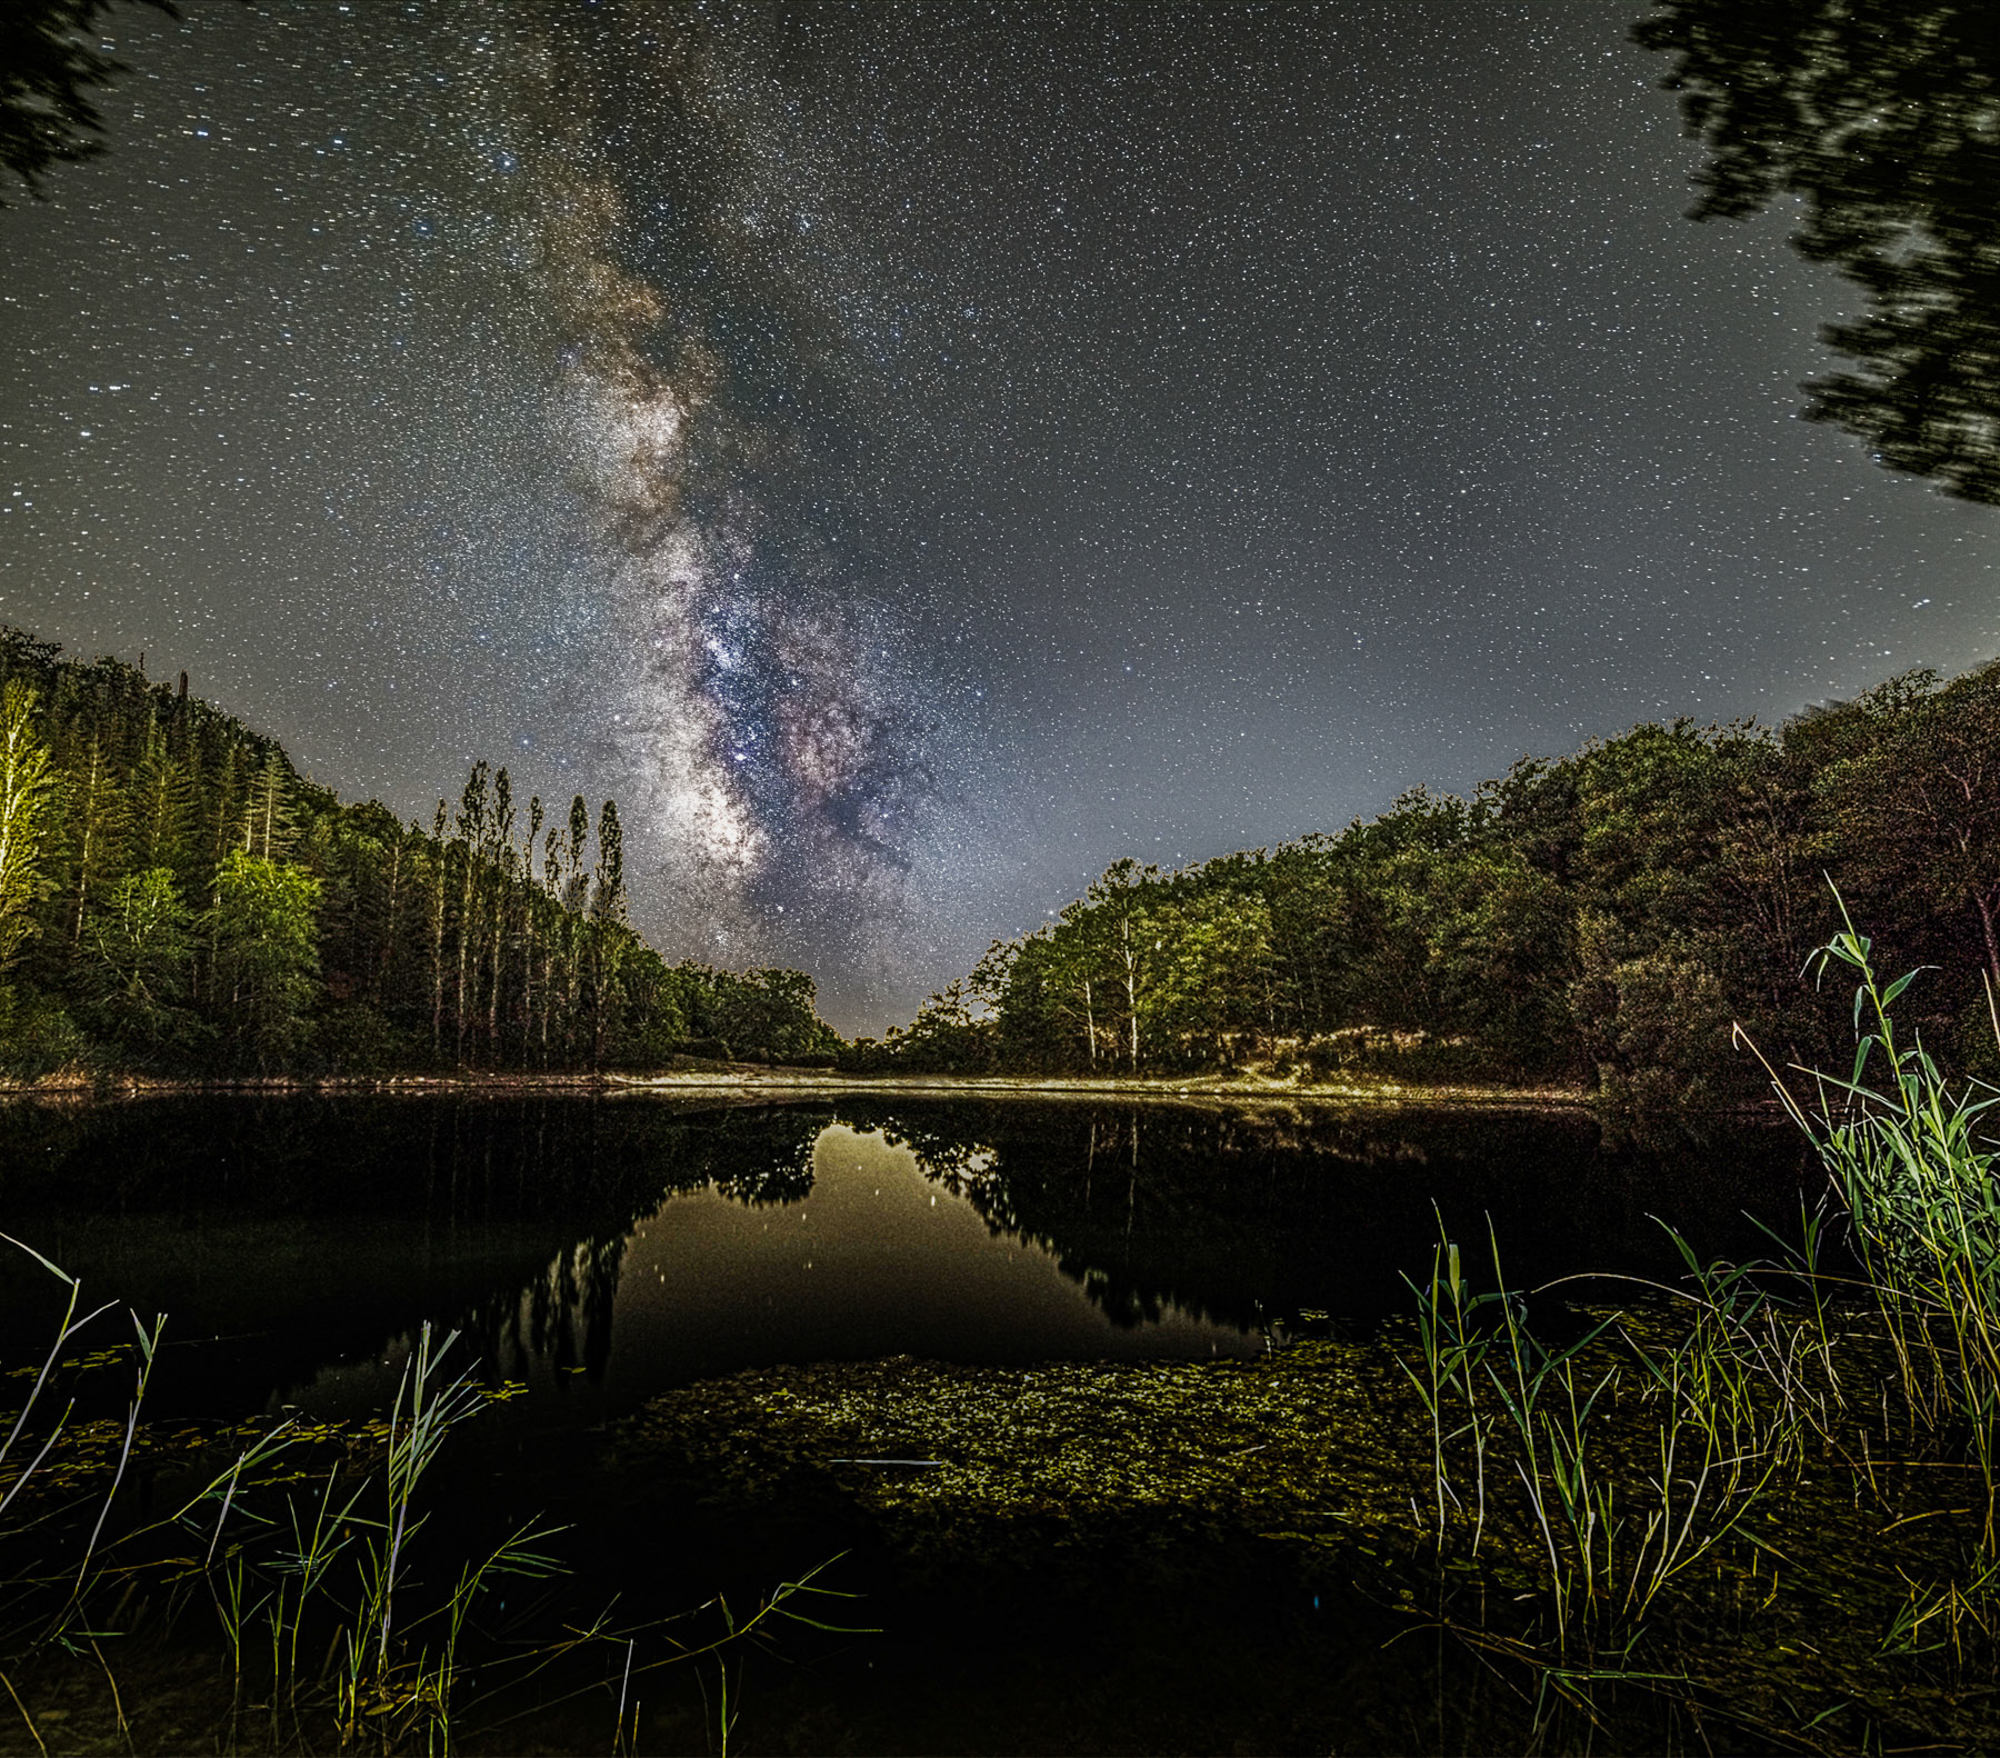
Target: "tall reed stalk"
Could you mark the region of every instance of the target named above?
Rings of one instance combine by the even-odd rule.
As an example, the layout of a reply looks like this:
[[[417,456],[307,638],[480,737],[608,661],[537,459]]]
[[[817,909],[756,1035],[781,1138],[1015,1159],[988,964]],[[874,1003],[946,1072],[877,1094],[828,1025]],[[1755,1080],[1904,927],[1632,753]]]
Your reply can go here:
[[[1783,1553],[1767,1534],[1812,1505],[1815,1474],[1849,1480],[1854,1505],[1882,1508],[1884,1537],[1913,1523],[1974,1516],[1963,1554],[1933,1540],[1926,1554],[1944,1571],[1924,1580],[1904,1570],[1909,1592],[1881,1634],[1880,1655],[1905,1658],[1947,1650],[1962,1664],[2000,1649],[2000,1158],[1982,1136],[2000,1089],[1946,1078],[1917,1037],[1898,1032],[1893,1009],[1919,973],[1883,985],[1843,905],[1843,931],[1815,956],[1818,974],[1853,973],[1856,1052],[1846,1078],[1806,1069],[1810,1106],[1771,1070],[1776,1091],[1827,1167],[1860,1274],[1830,1272],[1823,1260],[1827,1213],[1802,1213],[1800,1236],[1769,1263],[1708,1263],[1674,1234],[1684,1273],[1676,1284],[1650,1283],[1647,1302],[1587,1319],[1576,1342],[1545,1347],[1528,1325],[1529,1296],[1509,1290],[1494,1246],[1490,1290],[1470,1290],[1458,1246],[1443,1235],[1417,1299],[1416,1354],[1402,1365],[1427,1417],[1429,1538],[1456,1576],[1507,1590],[1479,1601],[1525,1607],[1507,1635],[1459,1619],[1444,1593],[1438,1617],[1485,1651],[1528,1661],[1558,1694],[1586,1707],[1592,1680],[1687,1681],[1647,1646],[1653,1617],[1673,1594],[1681,1629],[1732,1580],[1782,1567]],[[1976,1509],[1949,1508],[1933,1487],[1970,1476]],[[1880,1439],[1868,1439],[1879,1402]]]
[[[1526,1579],[1547,1616],[1551,1651],[1569,1664],[1627,1654],[1661,1590],[1728,1539],[1780,1468],[1798,1457],[1802,1412],[1768,1391],[1773,1379],[1797,1381],[1801,1343],[1791,1327],[1775,1322],[1760,1336],[1769,1302],[1738,1269],[1700,1267],[1689,1254],[1693,1288],[1678,1292],[1696,1316],[1684,1335],[1664,1346],[1637,1335],[1617,1314],[1596,1318],[1577,1339],[1554,1349],[1530,1330],[1526,1297],[1508,1290],[1489,1230],[1495,1289],[1470,1293],[1457,1244],[1441,1241],[1427,1285],[1417,1285],[1417,1359],[1401,1363],[1430,1421],[1432,1532],[1436,1548],[1476,1566],[1495,1541],[1510,1582]],[[1610,1428],[1611,1406],[1621,1398],[1646,1400],[1657,1409],[1658,1469],[1635,1474]]]
[[[321,1470],[326,1439],[289,1422],[257,1435],[156,1517],[119,1525],[113,1510],[141,1437],[141,1414],[164,1323],[134,1324],[136,1373],[122,1423],[90,1445],[115,1441],[115,1455],[81,1472],[93,1500],[35,1493],[79,1456],[75,1401],[56,1394],[65,1370],[109,1364],[121,1351],[73,1357],[83,1331],[113,1307],[86,1309],[78,1282],[30,1248],[1,1234],[64,1284],[64,1305],[53,1342],[0,1442],[0,1579],[10,1591],[16,1627],[0,1631],[0,1667],[9,1653],[87,1652],[105,1672],[128,1744],[123,1702],[97,1640],[109,1590],[122,1589],[111,1623],[146,1582],[169,1587],[167,1621],[206,1598],[223,1643],[230,1703],[225,1749],[260,1743],[273,1752],[324,1749],[330,1736],[343,1749],[451,1751],[473,1664],[517,1685],[591,1652],[614,1664],[620,1685],[615,1747],[628,1750],[637,1739],[638,1685],[658,1668],[692,1662],[721,1667],[725,1696],[717,1727],[726,1748],[740,1713],[742,1676],[728,1659],[787,1620],[835,1630],[802,1609],[808,1598],[851,1598],[815,1582],[825,1564],[773,1590],[747,1619],[712,1600],[720,1631],[693,1643],[672,1635],[673,1620],[615,1629],[607,1612],[547,1644],[467,1656],[480,1605],[503,1580],[548,1578],[563,1567],[539,1546],[557,1529],[526,1524],[489,1551],[451,1559],[430,1538],[435,1467],[448,1437],[487,1403],[468,1371],[451,1372],[446,1361],[457,1337],[421,1327],[388,1415],[378,1462],[358,1470],[351,1440]],[[421,1591],[420,1560],[452,1582],[443,1593]],[[602,1688],[598,1681],[545,1695],[544,1708]],[[21,1561],[21,1540],[45,1538],[50,1559]],[[242,1718],[252,1704],[268,1713],[268,1726],[254,1739]],[[484,1679],[475,1702],[488,1704],[508,1686]]]

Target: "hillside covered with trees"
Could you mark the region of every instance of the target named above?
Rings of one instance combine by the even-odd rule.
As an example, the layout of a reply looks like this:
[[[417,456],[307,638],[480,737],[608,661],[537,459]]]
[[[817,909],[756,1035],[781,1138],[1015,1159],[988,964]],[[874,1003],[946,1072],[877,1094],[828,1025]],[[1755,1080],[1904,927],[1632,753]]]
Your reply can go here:
[[[626,925],[622,838],[615,802],[546,813],[541,800],[516,801],[507,771],[476,764],[454,807],[440,799],[431,825],[403,824],[381,804],[347,805],[299,775],[281,748],[199,698],[111,658],[81,664],[20,630],[0,630],[0,1068],[17,1077],[60,1069],[135,1069],[175,1075],[360,1074],[459,1069],[557,1071],[659,1064],[683,1052],[784,1061],[826,1059],[841,1041],[815,1014],[813,980],[792,970],[727,973],[689,962],[670,967]]]
[[[1983,979],[2000,977],[2000,662],[1950,681],[1920,670],[1776,728],[1647,724],[1557,760],[1526,759],[1466,800],[1417,788],[1380,816],[1341,831],[1169,872],[1123,860],[1042,929],[992,948],[972,973],[930,1000],[910,1026],[853,1048],[846,1060],[865,1069],[1162,1073],[1263,1060],[1307,1069],[1378,1068],[1421,1078],[1573,1081],[1594,1087],[1615,1111],[1696,1110],[1762,1093],[1766,1076],[1731,1037],[1738,1021],[1773,1062],[1825,1062],[1851,1034],[1840,1004],[1821,993],[1808,959],[1838,924],[1831,879],[1891,972],[1932,965],[1902,1001],[1935,1050],[1969,1064],[1994,1055]]]

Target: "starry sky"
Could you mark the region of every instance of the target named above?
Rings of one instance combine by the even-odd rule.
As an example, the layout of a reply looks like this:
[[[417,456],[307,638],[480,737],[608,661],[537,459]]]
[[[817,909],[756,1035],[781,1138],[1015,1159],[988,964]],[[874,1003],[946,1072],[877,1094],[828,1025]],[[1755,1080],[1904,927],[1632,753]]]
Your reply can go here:
[[[1777,719],[1919,663],[1953,671],[2000,652],[1995,515],[1880,471],[1851,437],[1794,418],[1843,285],[1786,250],[1787,217],[1688,224],[1696,164],[1656,61],[1624,40],[1641,0],[1330,0],[1324,4],[803,3],[769,0],[185,0],[183,20],[122,8],[107,20],[130,74],[103,101],[110,151],[0,215],[0,621],[148,664],[279,737],[315,781],[424,820],[479,756],[510,766],[518,793],[620,799],[636,923],[669,957],[807,967],[841,1029],[877,1031],[1127,853],[1168,865],[1338,827],[1420,781],[1452,790],[1648,718]]]

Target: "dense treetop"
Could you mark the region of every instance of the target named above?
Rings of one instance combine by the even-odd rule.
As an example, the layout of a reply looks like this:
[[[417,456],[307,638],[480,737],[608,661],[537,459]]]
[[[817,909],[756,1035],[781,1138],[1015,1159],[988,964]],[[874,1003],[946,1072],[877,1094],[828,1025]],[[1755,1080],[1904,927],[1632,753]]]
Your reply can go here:
[[[1988,0],[1666,0],[1634,32],[1638,42],[1674,58],[1665,84],[1681,94],[1684,117],[1710,150],[1693,217],[1744,217],[1789,196],[1799,201],[1801,223],[1793,241],[1804,256],[1840,270],[1866,297],[1862,316],[1827,326],[1823,337],[1855,366],[1809,387],[1808,417],[1837,424],[1867,439],[1884,465],[1932,477],[1954,496],[2000,505],[2000,200],[2000,15]]]
[[[1487,1080],[1555,1079],[1593,1086],[1614,1108],[1652,1114],[1699,1109],[1761,1092],[1765,1074],[1731,1039],[1739,1022],[1774,1062],[1822,1060],[1843,1038],[1839,1004],[1822,995],[1809,957],[1838,923],[1831,881],[1880,945],[1884,967],[1937,966],[1906,998],[1936,1048],[1976,1059],[1993,1055],[1982,978],[2000,974],[2000,665],[1948,681],[1922,670],[1778,728],[1646,724],[1557,760],[1525,759],[1465,800],[1416,788],[1375,820],[1167,873],[1125,859],[1039,931],[993,947],[974,972],[932,998],[911,1026],[849,1053],[859,1066],[1162,1073],[1262,1058],[1327,1071],[1348,1065]]]
[[[556,1070],[659,1064],[682,1052],[787,1060],[825,1058],[840,1041],[815,1015],[812,979],[790,970],[725,973],[689,962],[669,967],[624,921],[623,839],[615,801],[546,814],[541,800],[516,801],[507,770],[477,764],[454,805],[440,799],[431,826],[405,825],[380,804],[346,805],[299,775],[281,748],[210,705],[112,658],[82,664],[20,631],[0,631],[0,1065],[25,1074],[67,1065],[138,1067],[174,1073],[367,1072],[438,1068]]]

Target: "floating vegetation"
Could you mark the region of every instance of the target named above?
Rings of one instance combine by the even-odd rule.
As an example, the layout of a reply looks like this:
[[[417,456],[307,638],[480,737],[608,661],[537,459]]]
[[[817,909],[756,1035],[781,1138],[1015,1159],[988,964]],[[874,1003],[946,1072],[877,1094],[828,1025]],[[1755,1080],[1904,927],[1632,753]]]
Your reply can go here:
[[[1660,1422],[1667,1390],[1655,1372],[1674,1326],[1671,1308],[1611,1314],[1567,1363],[1596,1393],[1576,1455],[1543,1453],[1536,1487],[1495,1423],[1481,1430],[1489,1476],[1483,1513],[1465,1492],[1478,1482],[1474,1431],[1448,1437],[1447,1518],[1439,1530],[1433,1427],[1423,1396],[1398,1366],[1421,1358],[1413,1333],[1369,1342],[1305,1342],[1257,1363],[972,1367],[904,1359],[748,1372],[657,1398],[620,1433],[622,1455],[685,1471],[717,1498],[753,1506],[830,1488],[873,1521],[890,1544],[936,1572],[981,1564],[1032,1570],[1072,1553],[1081,1567],[1102,1567],[1107,1551],[1245,1538],[1296,1548],[1301,1566],[1342,1581],[1418,1626],[1442,1626],[1502,1664],[1551,1671],[1577,1713],[1608,1712],[1607,1687],[1684,1698],[1741,1730],[1839,1748],[1870,1727],[1976,1748],[2000,1737],[1990,1693],[1959,1673],[1935,1591],[1958,1571],[1980,1528],[1955,1473],[1900,1459],[1858,1420],[1849,1450],[1802,1450],[1783,1471],[1693,1456],[1662,1461],[1661,1446],[1692,1443]],[[1809,1739],[1804,1723],[1831,1707],[1838,1712]],[[1565,1475],[1578,1488],[1566,1516],[1558,1488]],[[1576,1418],[1561,1381],[1563,1425]]]
[[[754,1506],[817,1493],[838,1496],[919,1567],[1043,1566],[1067,1552],[1101,1567],[1107,1548],[1245,1540],[1291,1548],[1301,1569],[1341,1582],[1415,1630],[1439,1632],[1516,1687],[1526,1721],[1503,1732],[1543,1749],[1709,1742],[1783,1750],[1995,1750],[2000,1738],[2000,1201],[1972,1127],[1996,1096],[1951,1091],[1920,1046],[1901,1046],[1889,1011],[1904,985],[1879,988],[1852,926],[1824,955],[1859,971],[1862,1041],[1851,1080],[1821,1080],[1816,1112],[1794,1103],[1845,1199],[1859,1277],[1824,1268],[1819,1215],[1762,1264],[1703,1264],[1689,1249],[1677,1284],[1633,1285],[1622,1305],[1572,1305],[1573,1288],[1509,1289],[1492,1241],[1483,1278],[1457,1241],[1441,1240],[1409,1321],[1365,1339],[1303,1342],[1253,1363],[972,1367],[905,1359],[748,1372],[658,1398],[620,1433],[625,1458],[678,1467],[715,1497]],[[1862,1084],[1875,1062],[1889,1070],[1881,1089]]]
[[[907,1358],[757,1370],[658,1397],[620,1431],[619,1450],[627,1459],[672,1457],[715,1494],[746,1501],[784,1495],[815,1477],[882,1521],[902,1548],[943,1561],[1040,1555],[1049,1547],[1090,1547],[1107,1539],[1153,1545],[1220,1532],[1349,1533],[1364,1546],[1409,1529],[1407,1470],[1384,1424],[1384,1398],[1397,1396],[1376,1351],[1314,1341],[1256,1363],[1051,1364],[1030,1368],[972,1368]]]

